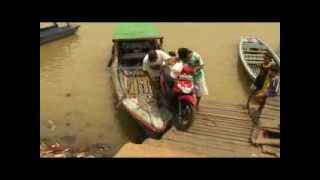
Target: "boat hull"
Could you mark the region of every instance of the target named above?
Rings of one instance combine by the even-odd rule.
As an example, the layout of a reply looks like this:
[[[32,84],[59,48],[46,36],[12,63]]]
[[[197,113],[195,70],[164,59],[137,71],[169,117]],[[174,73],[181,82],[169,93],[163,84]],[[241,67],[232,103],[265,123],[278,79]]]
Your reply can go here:
[[[78,24],[77,26],[73,26],[67,27],[69,26],[63,27],[51,27],[40,30],[40,45],[56,40],[72,35],[77,31],[80,26]]]
[[[118,49],[115,45],[114,49],[111,69],[113,86],[118,100],[118,105],[121,105],[133,118],[143,129],[149,137],[156,138],[162,135],[166,130],[168,126],[172,116],[168,111],[161,109],[154,105],[150,108],[155,110],[154,113],[144,109],[138,102],[139,97],[133,97],[128,95],[128,90],[126,86],[129,86],[124,83],[124,74],[120,67],[118,55]],[[158,123],[158,127],[154,122]]]

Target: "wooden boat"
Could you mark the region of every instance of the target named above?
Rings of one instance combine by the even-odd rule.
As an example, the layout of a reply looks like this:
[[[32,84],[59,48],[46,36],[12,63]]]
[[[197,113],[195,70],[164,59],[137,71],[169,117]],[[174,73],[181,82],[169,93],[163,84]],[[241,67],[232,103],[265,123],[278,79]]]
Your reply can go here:
[[[261,40],[255,37],[251,36],[243,36],[245,37],[241,37],[239,48],[240,59],[251,80],[255,80],[258,75],[260,72],[260,66],[263,62],[263,57],[264,59],[265,54],[267,54],[271,55],[271,63],[276,66],[280,68],[280,59],[278,55],[269,47]]]
[[[80,26],[79,25],[73,26],[68,24],[67,26],[60,27],[56,25],[51,26],[43,28],[40,28],[40,44],[43,44],[49,42],[65,37],[72,35],[77,31]]]
[[[119,23],[113,35],[113,51],[110,65],[112,70],[112,78],[116,94],[119,101],[117,105],[121,104],[124,108],[137,122],[146,132],[150,137],[156,137],[164,132],[168,125],[170,120],[173,116],[171,112],[164,107],[159,107],[157,101],[155,93],[157,89],[161,89],[157,85],[153,84],[148,74],[142,71],[142,61],[149,49],[161,49],[163,42],[163,38],[153,24],[147,23]]]

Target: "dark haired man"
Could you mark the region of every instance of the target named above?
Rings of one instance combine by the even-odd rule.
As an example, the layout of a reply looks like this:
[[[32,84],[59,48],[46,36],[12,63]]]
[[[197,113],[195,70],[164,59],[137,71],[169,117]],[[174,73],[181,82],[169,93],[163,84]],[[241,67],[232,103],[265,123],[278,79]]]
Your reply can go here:
[[[261,90],[263,87],[265,81],[267,77],[272,65],[271,62],[271,57],[269,55],[265,55],[264,58],[264,60],[260,67],[260,72],[255,81],[254,80],[254,84],[256,87],[255,91]]]
[[[280,85],[280,78],[278,74],[279,72],[278,68],[272,67],[269,73],[270,82],[266,82],[266,88],[257,92],[256,98],[257,97],[260,104],[262,105],[267,97],[272,97],[277,96],[279,91]]]
[[[194,82],[197,88],[196,87],[197,105],[197,109],[199,109],[199,103],[203,95],[208,95],[208,90],[205,79],[205,75],[203,69],[204,65],[203,61],[201,57],[198,53],[192,51],[187,48],[179,48],[178,51],[178,55],[181,60],[186,64],[187,64],[192,67],[193,67],[195,72],[193,76],[194,80]]]
[[[165,61],[171,57],[168,54],[161,50],[150,50],[144,58],[143,61],[142,67],[144,71],[148,72],[151,78],[156,81],[159,79],[160,71],[160,67],[163,66]]]

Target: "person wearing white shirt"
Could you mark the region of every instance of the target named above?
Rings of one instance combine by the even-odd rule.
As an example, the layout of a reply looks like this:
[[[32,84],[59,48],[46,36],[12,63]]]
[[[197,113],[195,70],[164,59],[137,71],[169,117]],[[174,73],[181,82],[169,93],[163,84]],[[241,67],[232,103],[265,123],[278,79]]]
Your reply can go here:
[[[165,61],[169,59],[170,57],[167,53],[161,50],[150,50],[144,58],[143,60],[142,69],[147,72],[148,72],[153,81],[157,81],[159,78],[160,74],[161,66],[165,65]]]

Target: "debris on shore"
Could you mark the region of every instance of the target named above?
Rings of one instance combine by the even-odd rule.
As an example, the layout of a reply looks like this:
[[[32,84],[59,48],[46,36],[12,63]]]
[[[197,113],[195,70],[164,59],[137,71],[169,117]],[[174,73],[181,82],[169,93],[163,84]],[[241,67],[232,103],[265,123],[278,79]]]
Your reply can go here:
[[[44,142],[40,142],[40,157],[43,158],[87,158],[106,157],[111,157],[110,150],[109,148],[105,148],[103,147],[108,147],[110,146],[102,145],[98,145],[98,148],[92,148],[85,150],[79,150],[73,149],[69,147],[64,146],[58,143],[55,143],[50,145]]]

